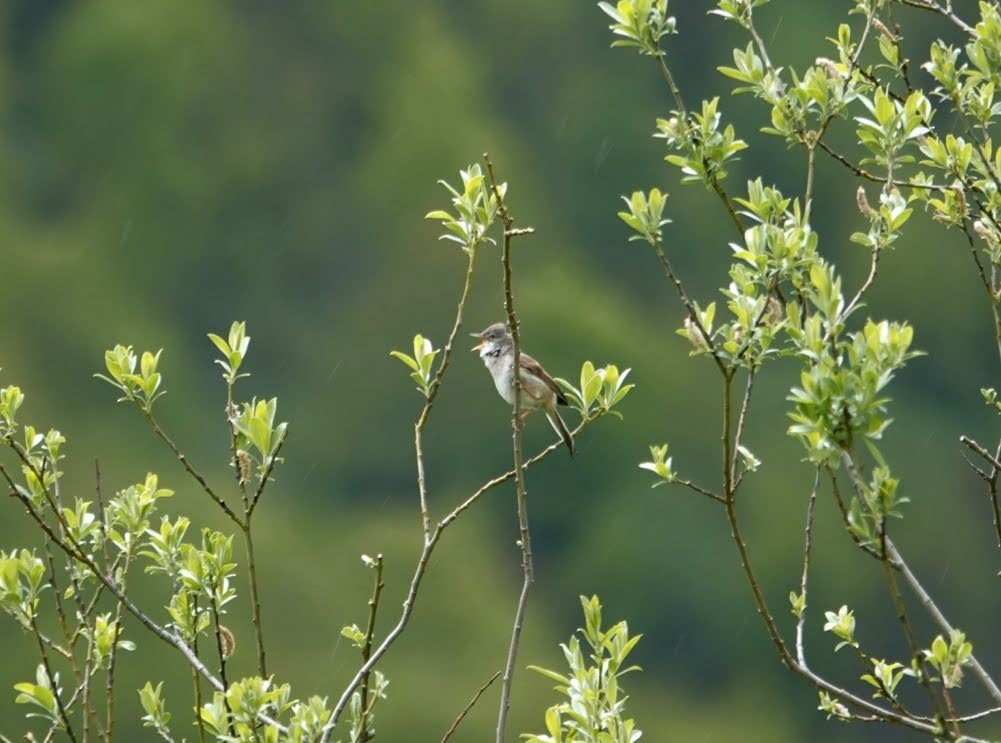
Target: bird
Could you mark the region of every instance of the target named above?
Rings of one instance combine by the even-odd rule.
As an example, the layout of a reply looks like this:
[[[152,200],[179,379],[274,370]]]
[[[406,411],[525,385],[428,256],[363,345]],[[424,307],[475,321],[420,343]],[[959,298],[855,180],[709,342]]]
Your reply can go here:
[[[519,355],[521,390],[521,420],[531,411],[541,409],[569,451],[570,455],[574,455],[574,438],[557,410],[557,405],[568,405],[567,399],[555,381],[537,360],[522,351]],[[514,405],[514,376],[513,372],[514,350],[513,338],[504,323],[497,322],[480,332],[470,334],[480,342],[470,350],[477,351],[491,375],[498,393],[509,404]]]

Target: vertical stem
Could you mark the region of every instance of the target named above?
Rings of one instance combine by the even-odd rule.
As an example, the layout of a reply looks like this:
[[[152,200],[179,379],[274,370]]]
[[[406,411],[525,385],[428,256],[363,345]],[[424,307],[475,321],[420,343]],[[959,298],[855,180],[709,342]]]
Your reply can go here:
[[[519,324],[513,301],[511,259],[511,244],[514,237],[531,231],[514,230],[514,222],[508,211],[494,174],[492,161],[488,155],[484,155],[490,182],[498,205],[498,214],[504,227],[502,258],[504,273],[504,302],[513,343],[513,387],[514,405],[512,413],[512,439],[517,503],[523,576],[523,583],[517,606],[503,679],[495,743],[503,743],[510,704],[510,696],[515,664],[523,626],[529,589],[534,580],[534,573],[528,517],[521,435],[521,394],[520,367],[521,353]]]
[[[934,690],[929,679],[929,669],[914,634],[902,595],[897,584],[895,576],[885,549],[886,544],[885,521],[881,526],[881,539],[883,547],[883,555],[880,561],[884,571],[896,614],[913,659],[917,661],[920,669],[920,682],[927,692],[930,701],[935,711],[936,721],[939,725],[943,733],[948,734],[944,710],[941,702]],[[954,740],[958,738],[959,732],[954,720],[954,732],[949,737]]]
[[[200,681],[200,676],[194,667],[191,667],[191,673],[194,690],[195,712],[195,720],[199,733],[199,743],[207,743],[205,733],[204,724],[201,717],[202,699],[202,695]],[[197,656],[197,634],[193,642],[192,649]]]
[[[470,291],[478,243],[469,246],[467,267],[463,289],[457,307],[453,326],[443,351],[441,361],[434,378],[430,383],[426,401],[419,418],[414,427],[414,439],[417,468],[421,515],[425,544],[431,539],[432,529],[424,467],[422,436],[430,415],[434,401],[450,361],[456,337],[462,323],[464,307]]]
[[[248,512],[245,525],[242,529],[243,533],[248,564],[248,575],[252,609],[252,614],[258,658],[258,670],[261,678],[267,678],[266,656],[262,622],[254,548],[251,531],[251,522]]]
[[[43,665],[56,702],[59,715],[65,727],[68,736],[73,743],[77,743],[77,739],[69,719],[67,711],[61,698],[55,677],[50,664],[48,653],[42,640],[40,629],[38,628],[36,616],[33,613],[31,617],[31,625],[32,631],[36,639],[41,656]]]
[[[807,177],[804,201],[804,205],[809,208],[812,198],[814,186],[815,166],[815,155],[816,147],[814,143],[807,146],[808,153],[807,168]]]
[[[115,705],[114,686],[118,642],[122,629],[123,602],[119,600],[116,607],[115,634],[109,654],[108,665],[108,671],[106,681],[106,724],[107,732],[106,739],[109,743],[113,743],[115,730],[114,709]],[[131,551],[126,551],[125,560],[122,571],[121,590],[123,594],[126,590],[127,577],[131,559]]]
[[[380,553],[376,558],[375,570],[376,574],[374,582],[372,595],[368,603],[369,609],[369,614],[364,647],[362,651],[363,662],[367,663],[371,656],[375,625],[381,591],[384,587],[383,578],[383,557]],[[359,724],[359,736],[358,740],[362,742],[370,740],[371,736],[367,729],[368,716],[370,708],[368,699],[369,695],[369,684],[370,672],[366,672],[361,685],[361,718]]]
[[[804,669],[807,665],[806,661],[803,636],[806,618],[806,607],[810,558],[812,542],[812,530],[814,518],[814,510],[819,483],[820,471],[819,466],[816,470],[814,484],[808,502],[805,531],[805,541],[800,595],[803,602],[803,608],[797,620],[796,633],[796,644],[797,660]]]
[[[214,631],[216,642],[216,647],[219,660],[219,677],[223,687],[222,691],[227,711],[231,712],[228,702],[225,698],[225,694],[229,687],[226,665],[227,654],[222,635],[219,608],[214,595],[210,599],[210,605],[213,621]],[[235,736],[235,730],[231,719],[230,722],[230,735]]]

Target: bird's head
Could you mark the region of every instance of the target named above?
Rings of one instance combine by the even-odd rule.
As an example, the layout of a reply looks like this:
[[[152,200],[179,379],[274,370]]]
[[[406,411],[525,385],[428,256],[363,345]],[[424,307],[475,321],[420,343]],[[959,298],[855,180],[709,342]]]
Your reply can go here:
[[[479,339],[479,343],[470,350],[477,351],[485,347],[489,347],[501,345],[511,342],[511,337],[504,323],[497,322],[491,325],[481,332],[471,334],[472,337]]]

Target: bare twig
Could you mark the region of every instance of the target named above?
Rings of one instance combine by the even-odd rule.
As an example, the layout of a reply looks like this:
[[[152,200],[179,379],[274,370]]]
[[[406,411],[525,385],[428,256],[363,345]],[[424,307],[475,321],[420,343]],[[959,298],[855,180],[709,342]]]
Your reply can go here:
[[[258,670],[262,678],[267,678],[266,651],[262,620],[261,603],[259,593],[254,547],[250,523],[250,512],[248,508],[245,524],[241,529],[244,539],[245,551],[247,558],[248,578],[255,639],[258,661]]]
[[[901,180],[889,180],[885,177],[874,174],[860,167],[843,155],[837,152],[822,140],[818,140],[816,144],[829,156],[847,168],[856,175],[866,180],[884,185],[890,185],[900,188],[923,189],[939,192],[943,192],[952,188],[940,184],[930,183],[917,183]]]
[[[418,483],[422,521],[425,542],[431,537],[431,520],[423,457],[422,435],[431,413],[435,399],[449,365],[457,335],[462,325],[464,308],[471,289],[476,256],[478,252],[479,242],[470,246],[464,283],[457,306],[453,326],[446,342],[438,368],[428,387],[428,392],[424,407],[414,427],[414,441],[417,465]]]
[[[30,621],[32,631],[35,636],[48,682],[55,700],[60,719],[68,736],[73,743],[78,742],[61,696],[56,677],[52,669],[46,647],[40,637],[36,616],[32,613]]]
[[[997,546],[1001,550],[1001,504],[999,504],[998,477],[1001,472],[1001,461],[999,457],[1001,453],[1001,442],[999,442],[997,453],[993,455],[974,440],[962,435],[959,440],[966,446],[984,458],[991,466],[991,472],[989,476],[978,468],[974,468],[988,484],[989,494],[989,499],[991,503],[993,518],[993,523],[997,540]]]
[[[737,472],[738,460],[740,456],[740,450],[743,432],[753,389],[756,373],[755,369],[751,368],[748,372],[745,391],[738,416],[731,459],[728,465],[730,468],[730,479],[734,484],[734,489],[736,492]],[[766,299],[765,306],[767,310],[768,303]],[[751,334],[755,331],[752,327]]]
[[[217,691],[224,691],[226,687],[211,672],[182,638],[158,624],[115,584],[113,580],[103,572],[81,546],[68,537],[66,541],[60,538],[34,507],[31,500],[17,490],[5,467],[0,464],[0,474],[12,487],[10,494],[21,502],[29,516],[36,524],[67,556],[88,568],[94,575],[125,607],[145,628],[162,641],[178,650],[188,663]],[[259,719],[284,733],[288,731],[286,727],[263,713]]]
[[[254,512],[261,497],[279,460],[279,456],[288,436],[288,430],[286,427],[282,432],[274,452],[270,460],[250,501],[247,516],[247,521]]]
[[[482,685],[463,709],[442,738],[441,743],[446,743],[456,731],[461,723],[485,692],[502,673],[499,669],[494,675]]]
[[[919,9],[936,13],[950,20],[952,23],[965,32],[972,35],[974,33],[974,29],[953,12],[949,7],[940,5],[932,0],[896,0],[899,4]]]
[[[941,611],[930,595],[908,566],[891,540],[887,539],[887,545],[888,555],[922,605],[947,636],[953,632],[954,628]],[[1001,703],[1001,690],[976,657],[971,654],[969,658],[971,668],[997,705]]]
[[[510,704],[510,696],[519,644],[527,605],[527,598],[530,587],[534,580],[534,572],[527,507],[527,497],[524,474],[521,434],[522,422],[522,386],[520,376],[520,327],[513,301],[511,244],[514,236],[525,233],[514,229],[514,222],[508,210],[494,173],[493,164],[488,153],[484,158],[491,187],[497,202],[497,211],[504,227],[502,258],[504,274],[504,303],[513,344],[513,356],[512,365],[514,377],[513,387],[512,434],[518,521],[520,537],[519,543],[523,574],[523,583],[517,606],[501,689],[501,696],[496,735],[496,743],[503,743]]]
[[[843,320],[849,316],[859,305],[865,294],[871,287],[876,277],[878,270],[880,256],[882,248],[878,245],[872,249],[871,254],[870,270],[864,282],[852,299],[841,313],[841,319]]]
[[[720,503],[725,503],[723,496],[704,488],[688,480],[676,479],[672,482],[676,484],[684,486],[699,494],[700,494]]]
[[[674,270],[658,238],[652,245],[660,261],[666,277],[673,285],[690,316],[705,342],[708,350],[720,372],[724,374],[728,371],[726,365],[719,355],[710,335],[702,323],[700,315],[694,303],[690,298],[681,281]]]
[[[119,600],[116,607],[114,638],[109,652],[108,667],[106,679],[106,718],[107,734],[106,738],[108,743],[113,743],[115,728],[114,710],[115,706],[114,685],[118,643],[122,630],[122,618],[123,602]],[[122,571],[120,583],[120,589],[122,593],[126,593],[128,573],[131,560],[131,542],[130,549],[126,551],[124,565]]]
[[[891,538],[883,534],[883,554],[875,553],[877,559],[888,562],[889,566],[900,573],[925,609],[946,635],[950,635],[954,629],[928,592],[913,573],[899,552]],[[996,703],[1001,704],[1001,691],[989,673],[985,670],[976,657],[971,654],[969,660],[971,668]],[[842,458],[848,471],[855,489],[861,494],[865,487],[860,474],[849,452],[844,452]]]
[[[796,625],[796,647],[798,663],[803,667],[807,665],[805,656],[804,641],[804,632],[806,617],[809,566],[812,541],[812,531],[814,516],[814,510],[819,483],[820,470],[818,466],[815,472],[814,482],[808,502],[806,520],[804,545],[803,564],[800,587],[800,594],[802,606]]]
[[[369,613],[365,639],[365,643],[362,649],[363,662],[367,662],[371,656],[375,625],[381,592],[384,586],[383,579],[383,555],[378,554],[375,561],[375,576],[372,595],[368,603]],[[360,736],[360,741],[367,741],[372,737],[367,729],[367,719],[370,707],[368,699],[369,695],[369,688],[370,674],[366,672],[361,685],[361,716],[359,724]]]
[[[414,571],[403,605],[401,614],[397,622],[378,646],[372,652],[371,658],[361,666],[342,692],[323,729],[323,742],[328,741],[354,690],[358,688],[365,674],[369,672],[404,631],[411,617],[420,588],[433,552],[444,531],[464,512],[489,492],[515,476],[513,469],[486,482],[439,521],[432,533],[430,540],[425,541]],[[537,454],[524,462],[524,468],[540,461],[564,445],[561,440],[546,447]],[[596,418],[581,422],[571,433],[575,435]]]
[[[173,441],[163,430],[156,419],[150,411],[144,410],[137,402],[137,408],[145,416],[157,437],[169,448],[189,474],[234,523],[242,526],[242,522],[239,517],[221,497],[217,495],[205,479],[190,463],[186,456],[178,448]]]

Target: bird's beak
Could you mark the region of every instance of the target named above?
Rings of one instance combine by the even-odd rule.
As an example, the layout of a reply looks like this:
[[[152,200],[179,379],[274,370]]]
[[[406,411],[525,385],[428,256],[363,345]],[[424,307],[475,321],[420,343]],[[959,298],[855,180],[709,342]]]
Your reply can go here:
[[[472,351],[476,351],[481,349],[485,342],[485,341],[482,337],[481,333],[470,333],[470,336],[479,339],[479,343],[470,349]]]

